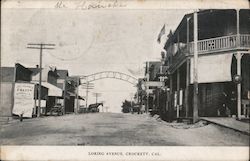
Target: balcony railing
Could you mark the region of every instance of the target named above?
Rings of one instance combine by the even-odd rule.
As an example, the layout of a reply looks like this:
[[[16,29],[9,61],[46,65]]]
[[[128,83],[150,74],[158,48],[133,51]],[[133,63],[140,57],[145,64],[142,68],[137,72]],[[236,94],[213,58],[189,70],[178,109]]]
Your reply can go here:
[[[215,38],[207,39],[198,41],[198,53],[201,54],[213,52],[223,51],[227,50],[236,49],[250,49],[250,35],[248,34],[244,34],[239,36],[239,47],[237,44],[237,35],[227,36]],[[189,45],[189,50],[191,54],[194,52],[194,45],[192,41]]]

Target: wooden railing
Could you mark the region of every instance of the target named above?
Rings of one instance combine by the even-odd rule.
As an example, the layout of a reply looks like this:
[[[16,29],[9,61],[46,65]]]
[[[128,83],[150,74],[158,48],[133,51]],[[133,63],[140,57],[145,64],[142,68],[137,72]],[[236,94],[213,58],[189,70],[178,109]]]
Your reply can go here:
[[[239,47],[237,44],[237,35],[227,36],[215,38],[207,39],[198,41],[198,53],[200,54],[212,52],[221,51],[230,49],[243,48],[249,49],[250,47],[250,36],[249,34],[239,35]],[[193,52],[193,43],[192,41],[189,45],[189,50],[192,55]]]
[[[243,47],[250,48],[250,35],[245,35],[247,34],[243,35],[240,35],[240,47]]]

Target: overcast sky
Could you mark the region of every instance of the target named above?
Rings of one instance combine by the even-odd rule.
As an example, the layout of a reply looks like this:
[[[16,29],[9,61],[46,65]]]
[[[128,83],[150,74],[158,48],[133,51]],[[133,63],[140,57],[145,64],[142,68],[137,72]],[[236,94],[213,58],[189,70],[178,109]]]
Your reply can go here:
[[[52,65],[57,67],[57,69],[68,69],[70,75],[86,75],[104,71],[116,71],[139,77],[143,76],[144,62],[148,60],[159,60],[160,57],[161,45],[157,43],[157,36],[164,24],[166,24],[166,32],[168,33],[170,29],[174,30],[181,20],[185,13],[190,13],[186,10],[87,10],[62,9],[58,10],[54,9],[2,9],[2,44],[1,48],[2,60],[1,59],[2,66],[14,66],[14,62],[18,62],[27,67],[35,67],[39,62],[39,50],[27,49],[26,47],[28,43],[52,43],[56,44],[55,50],[44,50],[43,59],[43,66],[48,65]],[[131,84],[119,80],[109,79],[94,81],[96,87],[91,92],[101,92],[102,96],[98,100],[105,100],[105,105],[110,107],[110,111],[119,112],[121,103],[125,98],[129,99],[131,94],[136,89]],[[89,93],[90,98],[89,103],[94,103],[93,94]]]

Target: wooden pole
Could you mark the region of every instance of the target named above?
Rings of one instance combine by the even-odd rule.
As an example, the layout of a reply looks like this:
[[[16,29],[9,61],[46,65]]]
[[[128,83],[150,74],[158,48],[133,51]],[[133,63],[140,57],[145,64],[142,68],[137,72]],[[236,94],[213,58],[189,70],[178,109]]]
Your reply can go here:
[[[241,119],[241,83],[240,81],[237,85],[237,117],[240,121]],[[237,52],[237,57],[236,55],[237,63],[237,75],[241,76],[241,58],[242,56],[240,52],[238,50]],[[239,9],[236,10],[237,14],[236,12],[237,16],[237,47],[240,47],[240,33],[239,18]]]
[[[42,43],[40,46],[40,62],[39,69],[40,67],[39,80],[39,86],[38,101],[38,115],[36,116],[40,117],[41,109],[41,87],[42,73],[42,45],[43,47]]]
[[[42,44],[44,43],[36,44],[31,43],[27,45],[30,45],[26,48],[35,49],[39,49],[40,51],[40,57],[39,66],[40,70],[39,75],[39,86],[38,101],[38,106],[37,117],[40,117],[41,107],[41,89],[42,73],[42,53],[43,49],[55,49],[53,48],[49,48],[45,46],[55,46],[55,44]]]
[[[75,98],[76,103],[75,110],[75,114],[79,113],[78,112],[79,106],[79,80],[80,78],[78,76],[74,79],[78,82],[75,83],[77,83],[76,92],[76,100]]]
[[[193,92],[193,123],[196,123],[198,120],[198,89],[198,18],[197,11],[195,11],[193,15],[194,17],[194,63],[193,74],[194,72],[193,81],[193,87],[194,85]]]
[[[147,102],[146,106],[147,104],[146,109],[146,113],[148,113],[149,109],[149,86],[146,86]],[[147,73],[146,78],[147,76],[147,82],[149,82],[149,62],[147,62]]]
[[[63,86],[64,90],[64,91],[63,95],[64,93],[63,98],[64,98],[63,102],[64,110],[64,115],[66,112],[66,93],[67,89],[66,88],[67,78],[65,78],[64,83],[64,88]]]
[[[186,83],[185,98],[185,117],[188,117],[189,109],[189,92],[190,76],[190,59],[187,59],[186,64]],[[187,49],[188,53],[187,52],[188,56],[190,54],[189,45],[189,22],[190,18],[187,18],[187,47],[188,51]]]
[[[88,100],[89,86],[89,82],[87,82],[86,85],[86,109],[88,106]]]
[[[178,119],[180,116],[180,107],[179,103],[180,101],[179,97],[180,87],[180,76],[179,67],[177,70],[177,109],[176,113],[177,111],[176,116]]]
[[[190,76],[190,59],[187,59],[186,66],[186,83],[185,98],[185,108],[186,108],[185,112],[185,116],[188,117],[189,109],[189,90]]]
[[[172,107],[173,103],[174,100],[172,96],[173,94],[173,74],[170,74],[170,94],[169,99],[170,101],[168,109],[169,119],[170,123],[172,120],[172,111],[173,105]]]

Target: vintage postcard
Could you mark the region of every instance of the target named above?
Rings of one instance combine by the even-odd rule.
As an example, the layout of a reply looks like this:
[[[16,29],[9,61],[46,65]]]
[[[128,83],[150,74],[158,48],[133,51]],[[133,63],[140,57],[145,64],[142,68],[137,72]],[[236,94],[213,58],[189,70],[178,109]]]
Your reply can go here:
[[[2,0],[1,5],[1,30],[0,133],[0,160],[238,160],[249,160],[250,78],[250,17],[249,0],[188,0],[85,0],[29,0],[25,1],[13,0]]]

